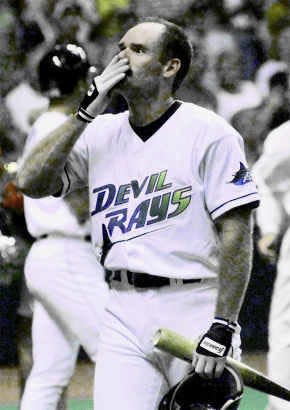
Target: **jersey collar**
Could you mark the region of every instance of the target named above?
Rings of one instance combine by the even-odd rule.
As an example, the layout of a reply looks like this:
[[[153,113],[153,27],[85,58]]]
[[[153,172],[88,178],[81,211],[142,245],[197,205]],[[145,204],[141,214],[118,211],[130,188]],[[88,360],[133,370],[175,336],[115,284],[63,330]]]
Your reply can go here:
[[[151,123],[141,127],[140,126],[136,126],[131,123],[129,119],[129,122],[131,127],[134,131],[140,138],[144,142],[145,142],[157,131],[162,127],[165,123],[177,110],[182,104],[180,101],[175,101],[159,118]]]

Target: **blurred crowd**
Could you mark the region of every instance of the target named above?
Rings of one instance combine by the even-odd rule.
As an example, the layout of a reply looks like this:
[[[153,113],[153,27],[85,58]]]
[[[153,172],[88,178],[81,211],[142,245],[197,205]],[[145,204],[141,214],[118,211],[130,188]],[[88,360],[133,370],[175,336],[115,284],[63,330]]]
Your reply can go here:
[[[15,353],[11,349],[11,341],[15,335],[13,325],[16,321],[17,306],[19,302],[24,259],[32,241],[25,227],[22,196],[17,190],[14,179],[18,160],[21,154],[27,133],[38,114],[47,108],[48,100],[40,94],[36,73],[38,61],[47,49],[53,45],[71,42],[81,45],[85,48],[95,69],[94,74],[99,73],[117,51],[117,42],[123,32],[140,16],[159,15],[173,21],[185,28],[192,41],[194,56],[192,68],[177,97],[185,101],[193,102],[215,111],[228,120],[244,137],[249,166],[252,167],[261,155],[263,142],[270,131],[290,119],[289,88],[290,53],[290,0],[87,0],[2,0],[0,7],[0,156],[0,193],[1,197],[0,216],[0,327],[1,340],[0,347],[0,364],[13,363]],[[271,279],[263,277],[263,301],[256,286],[252,296],[256,312],[265,308],[271,293]],[[269,272],[274,278],[275,266],[267,264],[256,254],[252,281],[261,281],[260,271]],[[113,113],[126,108],[124,101],[115,101],[110,108]],[[268,313],[261,312],[262,322]],[[247,330],[251,338],[251,327]]]

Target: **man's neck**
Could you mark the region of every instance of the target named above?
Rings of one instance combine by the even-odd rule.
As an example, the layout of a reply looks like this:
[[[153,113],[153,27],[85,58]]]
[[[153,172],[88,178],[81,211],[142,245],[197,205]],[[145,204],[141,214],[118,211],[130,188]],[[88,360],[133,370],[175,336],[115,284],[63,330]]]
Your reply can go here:
[[[128,101],[129,109],[129,118],[131,123],[136,126],[143,126],[147,125],[151,123],[157,119],[162,116],[163,113],[167,111],[174,101],[173,95],[169,94],[159,98],[155,96],[155,98],[144,100],[138,99],[133,102]]]

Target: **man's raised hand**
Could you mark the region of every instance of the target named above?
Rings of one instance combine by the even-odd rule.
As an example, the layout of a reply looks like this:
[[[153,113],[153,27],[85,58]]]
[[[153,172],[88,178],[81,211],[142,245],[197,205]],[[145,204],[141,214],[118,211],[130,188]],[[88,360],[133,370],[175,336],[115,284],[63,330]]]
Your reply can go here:
[[[128,59],[126,58],[121,58],[121,60],[117,54],[111,61],[101,74],[95,77],[93,81],[81,103],[78,110],[77,117],[81,120],[87,122],[91,122],[95,117],[97,115],[104,111],[109,101],[109,93],[114,86],[123,79],[124,79],[129,68]]]

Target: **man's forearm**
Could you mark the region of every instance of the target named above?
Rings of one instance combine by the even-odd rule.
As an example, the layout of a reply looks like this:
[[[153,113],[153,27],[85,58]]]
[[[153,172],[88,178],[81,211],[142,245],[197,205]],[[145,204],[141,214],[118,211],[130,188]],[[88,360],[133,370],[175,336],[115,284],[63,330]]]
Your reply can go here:
[[[78,120],[75,116],[71,116],[66,122],[54,131],[46,138],[38,144],[24,160],[19,168],[17,179],[17,183],[20,190],[25,194],[31,197],[38,198],[50,195],[59,191],[62,187],[61,176],[67,158],[75,142],[85,127],[85,123]],[[126,76],[126,73],[129,69],[129,63],[127,58],[120,58],[118,53],[112,60],[102,73],[102,74],[94,78],[93,82],[87,93],[80,104],[78,111],[78,117],[84,121],[91,122],[97,115],[101,114],[109,101],[108,95],[112,88]]]
[[[221,244],[220,268],[219,283],[219,290],[215,316],[225,318],[232,321],[236,321],[238,317],[249,281],[252,264],[252,223],[251,210],[241,208],[232,211],[221,218],[217,225]]]
[[[36,198],[47,196],[56,193],[61,187],[61,175],[67,158],[74,144],[86,125],[71,115],[66,122],[52,132],[31,150],[28,155],[24,158],[19,168],[17,178],[17,184],[20,190],[27,195]]]

